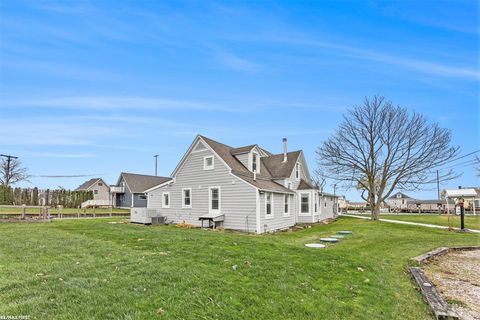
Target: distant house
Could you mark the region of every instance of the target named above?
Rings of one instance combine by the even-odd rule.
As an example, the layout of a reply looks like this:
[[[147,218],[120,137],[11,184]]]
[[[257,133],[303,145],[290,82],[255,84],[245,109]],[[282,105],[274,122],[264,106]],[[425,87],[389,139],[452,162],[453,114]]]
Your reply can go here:
[[[82,207],[98,206],[107,206],[111,205],[109,187],[102,178],[94,178],[85,182],[75,189],[75,191],[92,191],[93,195],[93,199],[86,201],[82,203]]]
[[[446,200],[416,200],[412,199],[412,200],[408,202],[408,210],[412,212],[436,212],[440,211],[443,212],[447,212],[447,204]],[[449,207],[450,211],[455,209],[455,205],[453,203],[449,203]]]
[[[386,202],[389,207],[392,211],[397,211],[408,210],[409,208],[409,202],[414,200],[416,200],[403,193],[399,192],[397,192],[397,193],[393,195],[386,199]]]
[[[112,198],[112,202],[115,207],[124,208],[143,207],[147,207],[147,197],[145,193],[146,190],[163,183],[170,181],[172,178],[157,176],[128,173],[121,173],[115,186],[110,186],[110,191]]]
[[[252,145],[236,148],[226,145],[203,136],[198,135],[194,140],[172,174],[172,178],[146,191],[148,198],[148,208],[166,218],[168,222],[179,223],[184,222],[200,227],[204,221],[211,225],[222,225],[224,228],[259,233],[274,231],[288,228],[298,223],[312,223],[335,217],[337,212],[335,205],[334,195],[321,192],[313,185],[304,155],[301,150],[288,152],[286,139],[284,139],[283,153],[273,154],[257,145]]]

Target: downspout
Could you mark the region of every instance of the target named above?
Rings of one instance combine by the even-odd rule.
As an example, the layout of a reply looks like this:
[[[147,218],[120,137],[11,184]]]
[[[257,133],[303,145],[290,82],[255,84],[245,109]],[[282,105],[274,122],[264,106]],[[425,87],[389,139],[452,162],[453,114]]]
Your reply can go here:
[[[256,233],[259,234],[261,233],[261,227],[260,210],[260,190],[258,189],[256,189]]]

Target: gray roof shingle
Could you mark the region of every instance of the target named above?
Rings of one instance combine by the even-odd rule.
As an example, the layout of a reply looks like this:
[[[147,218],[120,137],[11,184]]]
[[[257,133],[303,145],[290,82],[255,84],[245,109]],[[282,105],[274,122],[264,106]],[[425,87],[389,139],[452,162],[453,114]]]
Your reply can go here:
[[[142,193],[147,190],[153,187],[161,184],[170,180],[170,177],[166,177],[146,175],[130,173],[121,173],[121,175],[127,184],[129,188],[131,193]]]
[[[100,178],[93,178],[85,182],[75,189],[75,191],[83,191],[87,190],[99,180],[103,180]]]
[[[256,145],[239,148],[233,148],[227,145],[218,142],[203,136],[200,136],[222,159],[232,170],[232,173],[238,177],[260,189],[269,191],[286,192],[292,193],[291,190],[271,180],[277,177],[271,173],[270,169],[265,165],[264,160],[273,157],[275,158],[268,162],[271,167],[280,171],[279,167],[283,167],[281,173],[286,172],[284,166],[277,164],[278,159],[283,160],[283,153],[281,158],[276,157],[275,155],[261,158],[267,170],[261,170],[262,174],[257,174],[255,181],[253,178],[253,173],[248,170],[233,154],[232,150],[245,149],[250,148],[250,150]],[[291,152],[292,155],[288,156],[288,161],[295,159],[294,162],[299,157],[294,155],[297,152]],[[293,170],[294,163],[290,165]],[[297,151],[299,155],[301,151]]]

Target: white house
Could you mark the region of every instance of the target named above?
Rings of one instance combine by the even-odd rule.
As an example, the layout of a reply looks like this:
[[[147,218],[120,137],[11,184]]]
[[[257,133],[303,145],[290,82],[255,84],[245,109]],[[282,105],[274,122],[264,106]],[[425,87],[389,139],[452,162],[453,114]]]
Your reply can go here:
[[[198,226],[205,222],[209,224],[222,225],[224,228],[259,233],[274,231],[288,228],[298,223],[312,223],[336,216],[334,195],[322,193],[312,185],[309,170],[302,151],[287,152],[287,142],[284,138],[284,153],[273,154],[256,145],[234,148],[199,135],[194,140],[172,174],[172,179],[145,191],[148,201],[147,207],[149,212],[155,211],[157,215],[165,217],[167,222],[178,223],[183,222]]]

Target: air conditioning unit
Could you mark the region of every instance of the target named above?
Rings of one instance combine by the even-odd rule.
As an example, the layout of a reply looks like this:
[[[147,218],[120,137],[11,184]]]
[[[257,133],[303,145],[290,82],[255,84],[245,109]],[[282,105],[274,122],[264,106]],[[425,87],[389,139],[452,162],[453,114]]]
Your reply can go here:
[[[152,217],[151,220],[152,221],[151,224],[153,225],[162,224],[166,224],[167,218],[168,217],[162,216],[158,216],[156,217]]]

